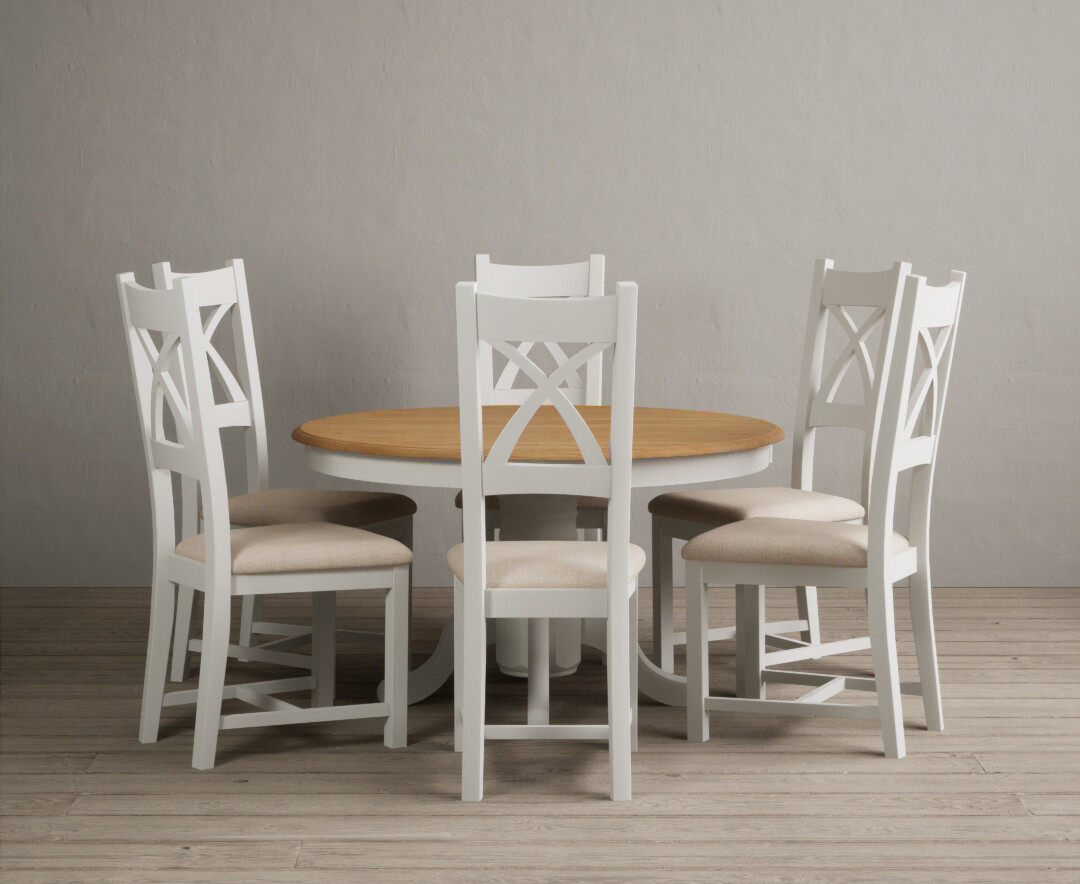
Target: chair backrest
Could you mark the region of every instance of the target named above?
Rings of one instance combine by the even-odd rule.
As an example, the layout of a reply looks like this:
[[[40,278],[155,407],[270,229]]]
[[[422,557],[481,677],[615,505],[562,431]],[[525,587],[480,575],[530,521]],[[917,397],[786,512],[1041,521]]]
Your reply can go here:
[[[477,289],[480,294],[517,298],[578,298],[603,296],[605,264],[604,255],[591,255],[588,261],[569,264],[540,266],[493,264],[487,254],[477,254],[475,266]],[[488,345],[482,341],[482,386],[485,404],[519,404],[527,399],[532,390],[514,387],[520,370],[515,362],[508,360],[495,378],[494,354]],[[573,404],[601,405],[603,356],[599,354],[587,361],[583,368],[568,374],[563,381],[563,389]],[[558,342],[521,341],[518,348],[526,357],[537,343],[543,343],[557,367],[569,359]]]
[[[815,263],[813,284],[805,340],[793,445],[792,487],[811,491],[813,487],[816,432],[818,427],[847,427],[863,431],[863,456],[860,491],[863,506],[868,504],[875,439],[883,402],[886,360],[895,332],[898,308],[905,280],[911,269],[910,263],[898,262],[889,270],[867,273],[834,270],[832,259],[818,259]],[[840,403],[837,398],[847,374],[854,365],[860,380],[858,403]],[[825,365],[827,341],[831,340],[830,325],[843,334],[841,353],[829,366]]]
[[[627,576],[636,340],[637,286],[633,283],[619,283],[614,297],[555,300],[511,298],[477,293],[477,283],[457,284],[457,321],[464,533],[467,572],[484,576],[485,495],[534,493],[608,497],[609,574],[613,586]],[[560,384],[565,376],[607,349],[613,348],[612,404],[608,455]],[[489,448],[485,449],[482,424],[485,402],[482,370],[483,342],[515,364],[534,384]],[[544,404],[557,410],[577,447],[578,462],[532,462],[515,450],[530,421]],[[527,338],[540,342],[581,344],[581,349],[548,374],[515,344]]]
[[[204,338],[207,358],[229,400],[216,407],[218,424],[222,427],[244,427],[246,492],[264,491],[269,488],[267,437],[260,379],[255,347],[245,269],[242,259],[233,259],[223,268],[202,273],[180,273],[173,271],[169,262],[153,264],[154,286],[159,289],[174,289],[180,279],[214,278],[216,284],[231,285],[236,296],[229,302],[218,305],[204,321]],[[214,343],[215,333],[226,328],[231,336],[235,358],[235,372]]]
[[[902,472],[913,470],[908,522],[903,531],[924,561],[928,549],[931,493],[944,409],[966,279],[964,272],[950,271],[950,282],[943,286],[928,286],[924,277],[907,277],[889,370],[870,497],[870,564],[886,562],[891,554],[891,537],[894,526],[898,479]]]
[[[174,472],[202,493],[208,568],[231,570],[228,497],[220,435],[222,423],[232,420],[233,409],[215,404],[206,343],[209,325],[201,316],[206,309],[212,317],[221,306],[236,302],[230,272],[220,271],[193,279],[181,279],[174,290],[149,289],[137,284],[132,273],[118,275],[117,280],[149,476],[153,519],[155,562],[173,551],[177,543],[172,478]]]

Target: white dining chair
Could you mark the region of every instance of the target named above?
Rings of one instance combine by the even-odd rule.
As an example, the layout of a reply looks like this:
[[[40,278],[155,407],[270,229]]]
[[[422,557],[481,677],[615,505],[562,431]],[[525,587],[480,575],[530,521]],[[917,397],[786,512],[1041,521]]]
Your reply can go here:
[[[906,753],[900,694],[922,695],[928,730],[944,730],[933,621],[929,561],[930,500],[942,419],[966,275],[954,270],[947,285],[931,288],[923,277],[906,276],[896,329],[883,343],[887,353],[885,387],[872,454],[867,525],[766,517],[745,519],[698,535],[682,549],[687,568],[688,740],[705,741],[709,735],[709,713],[716,710],[879,719],[887,758],[900,758]],[[796,659],[787,650],[765,651],[764,587],[797,584],[866,589],[874,678],[775,669]],[[736,586],[736,698],[709,694],[707,588],[714,585]],[[895,582],[910,577],[910,605],[920,682],[899,683],[893,592]],[[895,531],[898,480],[906,471],[912,471],[910,507],[905,532]],[[843,690],[876,691],[876,706],[827,702]],[[794,684],[810,689],[796,700],[766,699],[767,684]],[[819,644],[819,656],[844,653],[863,646],[843,640]],[[826,403],[814,404],[823,413],[834,409]]]
[[[287,523],[322,522],[362,528],[399,540],[411,549],[415,502],[403,494],[371,491],[282,488],[270,488],[266,425],[244,262],[235,258],[224,268],[231,273],[236,298],[218,307],[204,325],[205,351],[222,390],[229,399],[229,408],[220,410],[221,427],[243,427],[247,492],[229,499],[230,521],[234,527],[255,527]],[[238,658],[310,668],[310,656],[296,654],[293,649],[310,641],[309,627],[267,621],[262,618],[261,597],[250,594],[242,599]],[[192,636],[194,590],[182,586],[179,590],[174,631],[171,679],[178,682],[186,680],[190,667],[190,653],[201,645]],[[185,536],[198,533],[201,523],[195,483],[185,478],[181,483],[181,522]],[[200,277],[199,273],[175,273],[169,262],[153,264],[154,285],[159,289],[173,289],[179,279]],[[236,371],[214,343],[215,332],[229,330]],[[356,638],[358,634],[342,632],[342,638]],[[260,636],[279,636],[260,643]],[[362,639],[377,638],[359,633]]]
[[[150,484],[153,524],[153,571],[150,626],[139,733],[140,742],[157,742],[162,707],[196,702],[193,766],[199,770],[214,767],[219,729],[385,717],[384,744],[392,748],[406,745],[409,605],[411,551],[399,541],[360,529],[318,521],[232,529],[220,428],[236,423],[241,402],[215,403],[208,345],[216,314],[237,301],[235,275],[232,267],[179,280],[173,290],[147,289],[135,283],[133,273],[120,274],[117,279]],[[227,658],[241,649],[229,645],[232,598],[287,592],[313,592],[312,673],[299,677],[225,686]],[[385,593],[385,701],[335,706],[335,592],[365,589]],[[173,585],[191,587],[204,594],[203,635],[197,690],[164,691],[175,598]],[[197,484],[202,499],[204,532],[178,538],[175,525],[173,473]],[[258,711],[221,715],[222,700],[237,698]],[[301,707],[273,695],[310,690],[311,706]],[[174,371],[178,359],[184,371]]]
[[[447,559],[455,580],[455,724],[462,738],[462,800],[482,799],[485,739],[597,739],[609,741],[612,800],[627,800],[631,797],[630,760],[636,729],[636,579],[645,562],[645,552],[629,542],[637,288],[633,283],[619,283],[614,297],[563,300],[512,298],[478,294],[476,282],[457,284],[457,321],[463,491],[464,542],[450,550]],[[603,618],[607,624],[608,725],[558,724],[485,725],[485,695],[488,618],[528,618],[528,708],[547,707],[549,618]],[[607,541],[487,541],[485,498],[493,494],[586,494],[607,499]],[[612,410],[608,455],[560,385],[564,377],[613,347]],[[505,357],[533,383],[533,389],[515,411],[485,455],[482,426],[488,346]],[[533,415],[545,402],[559,410],[582,462],[531,463],[514,451]],[[549,373],[545,371],[519,346],[522,340],[581,345],[581,349]]]
[[[588,261],[559,265],[513,265],[492,263],[488,254],[478,254],[474,260],[478,293],[515,298],[570,298],[599,297],[604,295],[605,257],[594,253]],[[525,401],[532,390],[516,386],[520,373],[519,366],[507,359],[496,376],[494,353],[488,345],[481,343],[481,385],[484,404],[517,405]],[[587,361],[583,367],[567,375],[563,383],[563,392],[574,405],[602,405],[603,355],[597,355]],[[579,495],[576,525],[598,539],[603,539],[608,501],[602,498]],[[487,527],[489,539],[494,539],[500,526],[500,499],[494,495],[487,499],[488,512]],[[557,368],[569,358],[558,342],[544,342],[548,357]],[[519,344],[519,350],[526,356],[541,342],[524,341]],[[463,495],[458,491],[454,505],[460,509]]]
[[[865,516],[874,441],[871,426],[881,398],[884,351],[880,343],[893,333],[902,283],[911,266],[902,262],[883,272],[861,273],[835,270],[832,260],[819,259],[815,265],[803,354],[793,445],[791,486],[708,489],[672,492],[653,497],[648,507],[652,516],[653,624],[654,660],[661,669],[673,671],[675,647],[685,643],[685,633],[673,631],[673,540],[687,541],[713,528],[754,517],[794,518],[828,522],[862,521]],[[853,428],[862,432],[861,501],[813,490],[817,428]],[[816,587],[796,587],[798,619],[768,623],[767,642],[792,651],[797,641],[782,634],[799,632],[805,660],[817,655],[811,648],[821,641]],[[835,401],[848,371],[857,365],[862,402],[840,405]],[[736,638],[736,627],[714,627],[709,634],[712,641]],[[826,349],[836,335],[842,340],[838,355],[825,372]],[[859,318],[858,311],[869,308],[869,315]]]

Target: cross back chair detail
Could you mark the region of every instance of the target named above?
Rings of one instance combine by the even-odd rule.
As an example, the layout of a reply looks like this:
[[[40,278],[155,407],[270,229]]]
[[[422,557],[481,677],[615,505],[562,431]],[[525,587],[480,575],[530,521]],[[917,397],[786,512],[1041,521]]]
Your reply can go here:
[[[475,261],[476,281],[478,293],[517,298],[567,299],[604,296],[605,257],[594,253],[588,261],[559,265],[513,265],[492,263],[488,254],[477,254]],[[531,388],[514,386],[522,373],[520,365],[509,357],[496,378],[493,349],[486,342],[480,342],[481,362],[480,373],[484,404],[519,405],[532,393]],[[564,377],[561,385],[563,392],[574,405],[602,405],[603,354],[596,354]],[[599,532],[598,538],[602,538],[607,501],[593,496],[578,496],[577,528]],[[558,342],[522,341],[516,348],[526,358],[537,345],[545,350],[556,366],[564,365],[569,357]],[[489,539],[494,539],[495,531],[500,527],[499,498],[494,495],[487,500]],[[461,507],[461,496],[459,492],[454,505]]]
[[[803,354],[793,445],[791,487],[735,488],[672,492],[653,498],[648,507],[652,514],[654,655],[658,666],[672,672],[675,646],[685,643],[685,634],[672,630],[672,540],[689,540],[713,528],[752,517],[779,517],[831,522],[861,521],[865,517],[876,422],[884,394],[885,344],[893,333],[903,282],[912,266],[899,262],[887,271],[864,273],[835,270],[833,260],[818,259],[815,266]],[[848,427],[862,431],[861,502],[813,490],[815,442],[818,428]],[[798,619],[768,623],[767,642],[793,653],[792,660],[815,658],[820,637],[816,586],[797,586]],[[836,400],[849,371],[856,368],[860,403],[842,404]],[[826,346],[832,325],[844,340],[839,355],[826,367]],[[714,627],[710,632],[711,641],[737,638],[736,627]],[[879,334],[879,345],[871,352],[868,339]],[[865,317],[854,318],[852,310],[869,308]],[[799,641],[781,634],[800,631]],[[853,640],[869,647],[869,637]]]
[[[943,412],[965,283],[964,273],[952,270],[949,284],[933,288],[920,276],[907,275],[895,330],[883,344],[887,352],[885,388],[874,446],[867,460],[871,476],[866,526],[779,518],[754,518],[714,529],[691,540],[682,551],[688,568],[688,739],[707,740],[710,711],[752,711],[796,715],[826,715],[880,720],[886,757],[898,758],[906,754],[900,694],[922,695],[928,730],[944,730],[932,610],[929,553],[930,500]],[[772,669],[800,658],[787,650],[765,651],[764,588],[802,583],[866,589],[874,679]],[[707,586],[736,585],[737,625],[737,697],[715,697],[708,694]],[[910,603],[920,682],[899,683],[893,599],[894,583],[910,577]],[[906,471],[913,471],[908,523],[903,534],[894,530],[898,480]],[[765,699],[767,684],[795,684],[810,688],[798,701]],[[876,691],[878,705],[854,705],[826,702],[844,690]],[[843,641],[818,645],[819,655],[842,653],[862,647]],[[828,421],[829,406],[810,406],[817,422]]]
[[[219,426],[243,428],[247,492],[229,499],[230,522],[238,528],[301,522],[325,522],[363,528],[398,540],[411,548],[415,502],[403,495],[385,492],[279,488],[270,488],[266,425],[244,262],[234,258],[225,269],[231,271],[236,296],[215,308],[204,324],[203,336],[208,362],[229,401],[217,407]],[[311,632],[307,626],[269,622],[262,619],[261,596],[244,596],[242,605],[238,659],[311,668],[311,657],[292,650],[310,642]],[[201,649],[201,640],[192,640],[194,590],[183,586],[179,588],[174,629],[171,679],[180,683],[188,677],[191,652]],[[200,510],[195,481],[181,478],[181,524],[185,537],[200,531]],[[174,272],[169,261],[153,264],[154,285],[159,289],[173,289],[183,278],[199,278],[203,274]],[[218,329],[231,333],[235,371],[213,342]],[[342,631],[338,638],[381,640],[381,636]],[[182,380],[183,362],[178,359],[173,363]],[[259,642],[259,636],[278,636],[270,641]]]
[[[482,799],[484,739],[607,739],[611,769],[611,798],[630,799],[630,755],[635,727],[636,665],[631,642],[636,643],[636,578],[644,564],[644,552],[629,541],[637,286],[619,282],[615,297],[558,300],[509,298],[477,293],[477,283],[457,284],[457,316],[463,492],[464,543],[453,548],[446,557],[455,577],[455,719],[462,735],[462,800]],[[529,706],[548,704],[548,618],[604,618],[607,622],[608,725],[535,724],[485,726],[485,680],[488,618],[528,618]],[[607,542],[545,541],[487,541],[485,498],[492,494],[577,494],[583,493],[607,500]],[[573,371],[613,346],[611,431],[606,453],[560,384]],[[484,348],[489,346],[514,363],[534,384],[484,456],[481,409],[485,403],[484,365],[491,362]],[[581,451],[580,463],[532,463],[515,456],[516,445],[539,407],[555,407]],[[582,345],[581,349],[548,374],[516,344],[525,340]]]
[[[153,521],[153,571],[150,625],[139,736],[141,742],[156,742],[162,706],[197,703],[192,766],[201,769],[214,767],[219,729],[385,716],[384,742],[389,748],[406,745],[409,584],[411,551],[398,541],[356,528],[324,523],[303,523],[231,529],[220,429],[240,421],[241,402],[214,403],[207,339],[224,310],[235,303],[237,292],[233,267],[178,281],[175,290],[147,289],[135,283],[133,273],[120,274],[117,280],[149,476]],[[229,647],[231,597],[299,591],[315,593],[311,673],[300,677],[225,686]],[[374,590],[386,594],[385,702],[334,706],[335,592],[355,589]],[[204,593],[203,638],[198,690],[164,691],[175,598],[173,585],[191,587]],[[174,472],[197,487],[190,493],[201,495],[205,532],[177,538],[172,480]],[[224,699],[238,699],[254,706],[259,711],[221,715]],[[273,695],[311,690],[311,707],[300,707]]]

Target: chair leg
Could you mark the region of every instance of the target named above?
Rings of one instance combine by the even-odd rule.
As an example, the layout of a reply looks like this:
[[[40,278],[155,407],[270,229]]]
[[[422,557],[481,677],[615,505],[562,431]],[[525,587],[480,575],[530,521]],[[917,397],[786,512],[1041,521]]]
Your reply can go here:
[[[454,730],[454,752],[462,752],[462,710],[463,692],[464,646],[463,625],[464,621],[463,604],[463,586],[455,577],[454,584],[454,611],[452,624],[454,633],[453,651],[454,655],[453,676],[454,699],[453,704]]]
[[[531,725],[545,725],[549,723],[550,693],[550,637],[549,620],[545,618],[529,618],[528,623],[528,646],[527,723]]]
[[[172,682],[183,682],[189,677],[191,653],[189,647],[192,627],[195,590],[191,587],[180,586],[177,591],[176,614],[174,623],[172,660],[170,677]]]
[[[385,699],[391,708],[384,729],[384,745],[389,748],[404,748],[407,744],[408,691],[410,611],[410,566],[400,566],[394,569],[393,584],[386,597],[384,657]]]
[[[736,696],[752,699],[765,699],[765,686],[761,675],[765,650],[765,594],[763,586],[737,585],[736,593]]]
[[[462,801],[480,801],[483,796],[483,784],[487,635],[484,598],[470,598],[470,594],[480,596],[480,587],[463,586],[461,609],[463,613],[462,634],[462,719]]]
[[[925,567],[911,575],[909,582],[910,607],[924,707],[928,730],[939,732],[944,730],[943,714],[933,615],[931,585],[928,571]]]
[[[638,752],[639,704],[638,669],[639,621],[638,587],[635,579],[632,594],[629,601],[629,663],[631,716],[631,752]]]
[[[613,801],[631,800],[631,720],[630,673],[629,599],[623,596],[610,601],[607,635],[607,662],[610,788],[610,796]]]
[[[228,657],[230,630],[230,606],[231,600],[226,587],[209,586],[204,594],[203,649],[201,654],[193,753],[193,768],[203,770],[213,768],[215,760],[225,675]]]
[[[652,523],[653,621],[653,658],[658,667],[667,672],[673,672],[673,585],[672,540],[663,530],[662,520],[654,515]]]
[[[157,742],[168,659],[170,634],[173,624],[174,586],[155,572],[151,594],[150,622],[140,722],[139,741],[143,743]]]
[[[687,713],[687,740],[695,742],[703,742],[709,740],[709,713],[704,707],[704,700],[709,691],[709,655],[708,632],[709,628],[707,587],[704,583],[702,567],[699,562],[687,560],[686,565],[687,693],[686,697]]]
[[[876,584],[869,587],[869,623],[877,696],[882,729],[885,755],[889,758],[902,758],[906,753],[905,745],[896,644],[894,607],[893,600],[893,584],[880,577]]]
[[[801,640],[815,645],[821,642],[818,604],[817,588],[808,586],[796,587],[798,613],[799,619],[807,621],[807,628],[801,632]]]
[[[254,622],[262,619],[262,599],[257,596],[244,596],[242,600],[240,629],[239,634],[239,645],[243,648],[253,647],[258,641],[258,636],[253,630]],[[248,659],[242,652],[238,657],[241,662]]]
[[[312,706],[326,707],[334,705],[336,690],[336,593],[331,591],[313,593],[312,606],[312,666],[315,684],[312,690],[311,701]]]

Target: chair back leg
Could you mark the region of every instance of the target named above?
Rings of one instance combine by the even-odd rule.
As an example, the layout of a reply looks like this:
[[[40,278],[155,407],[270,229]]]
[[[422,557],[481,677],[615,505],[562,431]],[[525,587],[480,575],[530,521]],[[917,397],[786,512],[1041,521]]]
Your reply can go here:
[[[480,616],[471,616],[468,610],[469,602],[483,604],[483,600],[465,598],[468,587],[463,587],[462,597],[463,621],[461,630],[463,639],[462,706],[462,801],[480,801],[483,796],[483,784],[485,708],[487,648],[487,631],[486,620],[481,610]]]
[[[192,767],[202,770],[213,768],[215,761],[230,637],[231,597],[226,591],[215,591],[212,586],[204,594],[203,640],[201,653]]]
[[[462,752],[462,731],[463,719],[462,712],[463,694],[464,640],[463,625],[464,621],[463,600],[463,585],[455,577],[454,582],[454,602],[453,625],[454,634],[453,645],[453,677],[454,699],[453,706],[454,728],[454,746],[455,752]]]
[[[629,602],[629,672],[630,682],[629,687],[631,707],[631,752],[638,752],[638,737],[639,725],[638,714],[639,710],[638,661],[637,657],[639,645],[639,614],[637,582],[635,578],[634,590]]]
[[[610,796],[613,801],[631,800],[631,717],[632,713],[629,669],[630,665],[629,598],[615,600],[608,622],[607,639],[607,663],[610,784]]]

